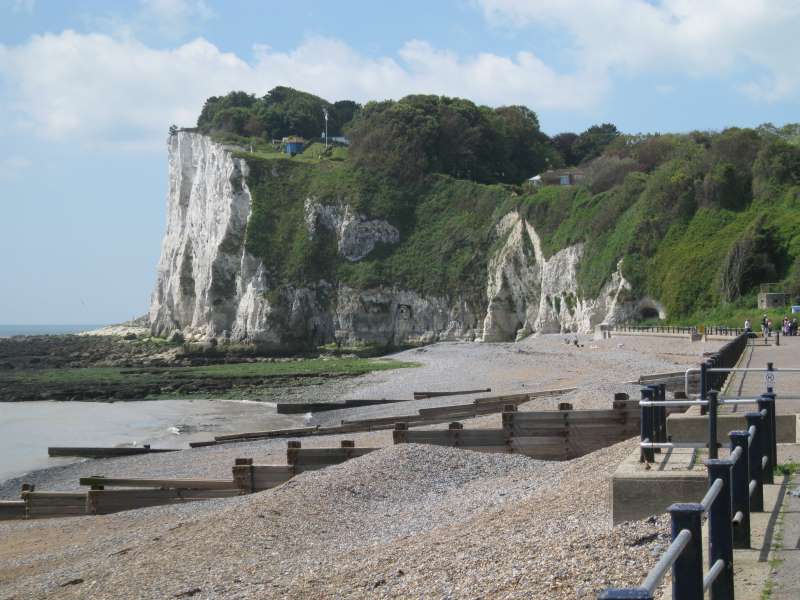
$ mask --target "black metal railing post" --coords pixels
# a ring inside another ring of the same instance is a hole
[[[759,412],[765,412],[763,431],[764,435],[762,447],[763,454],[767,457],[767,464],[764,466],[762,480],[766,484],[774,484],[774,471],[776,464],[776,432],[774,429],[775,417],[774,413],[775,407],[775,400],[767,394],[763,394],[758,399],[757,404]]]
[[[732,473],[733,461],[726,459],[712,459],[705,462],[708,472],[709,485],[718,480],[722,480],[722,489],[708,509],[709,547],[709,566],[713,566],[718,559],[724,560],[725,568],[712,584],[710,590],[711,600],[734,600],[733,542],[733,532],[731,506],[732,502]]]
[[[654,433],[653,406],[642,406],[641,411],[640,434],[642,442],[654,442]],[[653,448],[641,448],[641,462],[654,462],[655,458],[655,453]],[[648,401],[652,401],[654,394],[653,389],[648,387],[641,388],[641,400]]]
[[[750,507],[749,484],[748,443],[749,435],[747,431],[731,431],[729,435],[731,442],[731,451],[735,452],[736,448],[741,448],[741,454],[734,464],[732,470],[732,511],[735,522],[733,532],[733,540],[734,548],[750,548]]]
[[[672,570],[672,597],[681,600],[703,600],[704,593],[703,584],[702,535],[701,527],[704,510],[702,504],[694,503],[680,503],[671,505],[668,509],[671,519],[672,540],[674,540],[682,530],[688,530],[691,534],[691,538],[686,547],[674,562]]]
[[[754,482],[754,488],[750,497],[750,506],[751,512],[763,512],[763,478],[762,457],[766,454],[763,442],[766,438],[763,434],[764,424],[764,416],[759,412],[748,412],[745,416],[749,430],[754,431],[754,435],[749,441],[747,458],[749,466],[750,476],[750,481]]]
[[[707,392],[709,388],[708,383],[708,379],[709,375],[707,372],[709,365],[708,361],[703,361],[700,366],[700,400],[707,400]],[[701,408],[701,415],[707,414],[707,407],[703,406]]]
[[[767,393],[763,395],[765,398],[769,398],[771,401],[771,428],[773,435],[773,443],[771,449],[771,461],[773,468],[778,465],[777,456],[777,439],[778,435],[776,414],[777,410],[776,401],[776,396],[771,387],[768,387]]]
[[[667,408],[663,406],[658,408],[660,442],[667,442]],[[662,383],[658,384],[659,394],[659,399],[662,403],[666,401],[666,384]]]
[[[709,459],[718,459],[717,438],[717,431],[718,395],[716,389],[708,392],[708,450]]]

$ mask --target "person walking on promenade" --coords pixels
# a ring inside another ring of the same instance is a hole
[[[752,327],[750,319],[746,319],[744,323],[744,329],[746,334],[748,334],[752,333]]]

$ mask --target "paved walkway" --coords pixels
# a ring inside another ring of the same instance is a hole
[[[767,362],[772,362],[775,369],[788,368],[800,368],[800,336],[790,337],[781,336],[779,346],[775,346],[775,338],[770,338],[770,345],[764,345],[760,339],[755,340],[755,344],[748,348],[738,366],[749,368],[766,368]],[[772,387],[777,395],[776,409],[779,414],[800,414],[800,373],[785,373],[775,372]],[[755,397],[766,391],[765,373],[761,372],[733,373],[727,388],[725,396]],[[732,407],[733,412],[745,412],[755,409],[749,405],[736,405]]]
[[[800,597],[800,473],[780,479],[776,476],[776,484],[768,494],[774,497],[775,507],[772,513],[762,513],[753,523],[753,551],[737,552],[734,562],[743,570],[741,579],[737,577],[737,600],[746,599],[795,600]],[[772,337],[768,346],[759,340],[746,351],[738,367],[764,368],[771,361],[775,368],[800,368],[800,337],[781,337],[779,346]],[[772,387],[776,394],[776,411],[780,414],[800,414],[800,373],[783,373],[777,372]],[[727,388],[727,396],[754,397],[766,391],[765,373],[760,372],[733,374]],[[779,449],[779,463],[800,462],[800,444],[780,444]],[[731,407],[737,412],[754,410],[749,404]]]
[[[782,517],[779,521],[780,528],[774,544],[775,548],[771,561],[773,568],[771,575],[771,593],[770,600],[795,600],[800,597],[800,475],[794,474],[788,483],[782,509]]]

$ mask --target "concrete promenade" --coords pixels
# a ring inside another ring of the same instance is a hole
[[[761,514],[753,523],[753,550],[737,552],[734,560],[737,571],[737,600],[768,598],[774,600],[800,599],[800,475],[796,474],[775,478],[776,485],[764,493],[773,503],[773,511]],[[780,345],[775,345],[775,338],[769,339],[770,345],[755,345],[746,351],[739,367],[764,368],[767,362],[772,362],[775,368],[800,368],[800,337],[780,337]],[[777,396],[776,411],[779,415],[800,414],[800,373],[783,373],[777,372],[772,386]],[[756,396],[767,390],[764,372],[735,373],[728,382],[725,396]],[[780,444],[779,449],[779,463],[800,463],[800,444]],[[754,409],[748,405],[732,407],[739,413]]]

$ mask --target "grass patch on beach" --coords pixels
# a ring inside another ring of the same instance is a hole
[[[286,361],[245,363],[200,366],[194,367],[136,368],[98,367],[70,369],[54,369],[0,374],[0,381],[22,381],[48,383],[97,382],[113,382],[124,381],[131,378],[143,378],[165,376],[172,378],[244,378],[284,377],[318,375],[361,375],[369,372],[414,367],[419,364],[388,359],[373,360],[361,358],[334,358],[326,359],[317,358]]]
[[[392,360],[343,357],[287,360],[185,367],[140,367],[134,368],[100,367],[7,372],[0,374],[0,399],[8,401],[45,399],[84,400],[166,398],[179,396],[206,397],[228,397],[245,398],[263,394],[271,387],[288,387],[304,385],[317,385],[329,378],[350,377],[377,371],[416,367],[417,363]]]

